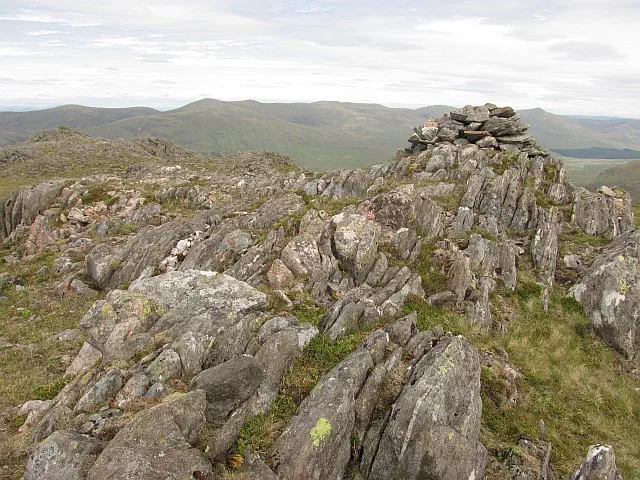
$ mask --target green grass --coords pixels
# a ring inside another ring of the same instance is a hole
[[[479,347],[507,352],[511,364],[519,368],[523,376],[519,384],[521,403],[512,408],[500,408],[495,400],[502,395],[503,380],[490,377],[488,372],[483,372],[483,442],[495,453],[512,448],[522,436],[537,438],[537,424],[540,419],[544,420],[553,449],[552,464],[562,475],[566,475],[579,464],[590,445],[597,443],[610,443],[614,445],[618,464],[626,478],[638,480],[640,469],[640,447],[637,441],[640,436],[640,380],[621,372],[619,357],[601,341],[590,333],[589,324],[577,302],[563,296],[563,291],[559,289],[553,294],[549,312],[544,314],[535,288],[526,284],[510,299],[517,315],[504,336],[471,337]]]
[[[296,316],[301,323],[308,323],[315,326],[319,326],[322,317],[326,314],[327,310],[326,308],[318,305],[314,302],[310,295],[303,295],[298,298],[294,297],[292,298],[297,301],[291,311],[292,314]]]
[[[538,207],[546,208],[548,209],[555,206],[557,207],[561,205],[560,204],[551,199],[542,189],[535,189],[535,195],[536,203]]]
[[[438,266],[434,265],[433,259],[436,248],[435,240],[430,242],[424,241],[416,265],[412,266],[415,272],[421,276],[424,289],[427,297],[433,294],[446,290],[448,279],[446,273]]]
[[[37,274],[41,268],[50,266],[57,254],[53,248],[28,261],[22,261],[16,265],[0,264],[0,274],[13,275],[21,278],[25,289],[17,290],[11,286],[3,292],[7,299],[0,307],[0,337],[8,343],[19,345],[0,350],[0,411],[6,411],[31,399],[50,400],[63,388],[67,381],[63,376],[67,364],[63,360],[64,356],[74,356],[80,345],[65,344],[50,337],[68,328],[78,328],[80,320],[95,300],[72,296],[61,298],[51,292],[60,279],[47,274]],[[27,452],[26,440],[17,436],[17,426],[9,425],[8,430],[0,429],[0,465],[7,465],[7,478],[19,478],[23,470]],[[0,257],[9,253],[11,245],[3,245],[0,249]]]
[[[464,335],[470,338],[481,335],[480,330],[476,329],[467,322],[464,316],[447,310],[446,309],[433,306],[425,302],[419,300],[417,301],[409,301],[405,306],[403,312],[406,315],[416,310],[417,316],[417,327],[421,330],[426,330],[438,325],[442,326],[445,332],[451,332],[458,335]]]
[[[113,201],[112,197],[107,193],[112,190],[113,190],[113,186],[108,184],[102,183],[90,185],[86,192],[81,195],[82,201],[85,205],[102,201],[106,202]]]
[[[125,221],[123,221],[123,222],[119,224],[118,229],[116,233],[118,235],[127,235],[135,232],[136,230],[136,225],[131,222]]]
[[[287,395],[278,395],[267,412],[259,414],[246,421],[237,439],[233,448],[233,452],[245,456],[250,453],[266,456],[272,444],[279,435],[289,419],[294,415],[297,407]]]
[[[544,289],[543,286],[538,283],[532,281],[528,281],[519,281],[517,285],[515,290],[511,291],[507,291],[503,292],[503,296],[512,296],[514,295],[525,301],[532,299],[539,298],[542,294]]]
[[[327,373],[350,353],[354,351],[368,332],[359,332],[335,341],[330,340],[326,335],[322,334],[315,336],[304,349],[301,355],[297,357],[282,381],[280,392],[267,412],[256,415],[245,422],[233,448],[233,452],[243,455],[252,452],[265,455],[288,421],[296,412],[298,407],[302,401],[311,391],[321,377]]]
[[[601,236],[595,236],[587,234],[583,232],[572,233],[568,232],[561,234],[561,244],[572,243],[577,245],[594,246],[603,246],[609,244],[611,240]]]
[[[332,216],[342,212],[347,206],[359,204],[362,200],[357,198],[348,198],[332,199],[325,197],[316,197],[311,200],[310,205],[313,208],[319,211],[323,210]]]
[[[445,211],[449,211],[456,212],[460,206],[460,204],[466,190],[466,186],[458,183],[455,188],[450,194],[446,195],[439,196],[433,197],[433,200],[437,202]]]
[[[500,161],[493,164],[492,168],[495,174],[500,175],[504,174],[509,168],[517,163],[519,159],[519,154],[515,152],[503,152],[500,157]]]

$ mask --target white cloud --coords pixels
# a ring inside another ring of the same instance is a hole
[[[337,100],[415,106],[442,103],[457,105],[490,101],[522,108],[538,106],[561,113],[640,115],[640,98],[631,79],[640,78],[640,52],[636,47],[640,7],[624,0],[600,1],[542,0],[538,3],[464,0],[410,2],[374,0],[281,0],[277,1],[219,0],[183,0],[178,4],[165,0],[115,0],[100,3],[75,0],[31,0],[28,11],[16,0],[5,0],[0,8],[0,55],[9,59],[3,62],[3,76],[19,81],[2,93],[4,104],[83,103],[120,106],[146,103],[152,106],[175,105],[198,98],[195,91],[228,100],[252,98],[265,101],[294,101]],[[51,72],[72,89],[35,81]]]
[[[38,31],[34,31],[25,33],[30,36],[40,36],[49,35],[62,34],[66,33],[66,32],[58,30],[42,30]]]

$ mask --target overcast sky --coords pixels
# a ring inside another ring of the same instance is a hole
[[[153,0],[26,0],[0,0],[0,105],[4,108],[21,105],[46,106],[74,103],[102,106],[146,105],[166,109],[208,96],[224,100],[297,101],[332,100],[379,103],[390,106],[407,106],[480,104],[489,101],[521,108],[540,107],[558,113],[631,116],[640,118],[640,1],[603,0],[517,1],[476,0],[400,1],[378,0],[285,0],[281,1],[241,0],[183,0],[177,3]]]

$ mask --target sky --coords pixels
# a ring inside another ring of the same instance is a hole
[[[640,117],[640,0],[564,0],[552,1],[440,0],[436,1],[342,0],[184,0],[177,2],[150,0],[0,0],[0,107],[11,110],[20,106],[46,107],[70,103],[111,107],[143,105],[167,110],[202,98],[280,102],[330,100],[376,103],[403,108],[439,104],[458,106],[489,102],[521,108],[541,107],[554,113]]]

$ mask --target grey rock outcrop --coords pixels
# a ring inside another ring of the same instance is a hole
[[[202,452],[192,447],[197,440],[201,428],[205,421],[206,397],[204,391],[196,391],[167,398],[163,403],[141,412],[114,437],[89,471],[87,479],[92,480],[114,479],[123,480],[134,478],[141,479],[156,479],[160,475],[167,479],[185,479],[197,472],[201,474],[211,472],[211,465]]]
[[[54,180],[41,183],[35,186],[22,188],[17,190],[10,196],[0,200],[0,241],[9,237],[16,229],[20,225],[30,226],[34,220],[52,205],[60,193],[66,182],[59,180]]]
[[[636,232],[629,232],[618,237],[610,244],[605,249],[571,289],[573,297],[584,306],[585,313],[591,321],[595,331],[603,338],[628,358],[633,359],[640,350],[640,234]]]
[[[571,222],[587,234],[597,236],[603,236],[607,238],[612,238],[628,232],[634,229],[633,213],[630,195],[623,190],[616,187],[612,188],[602,187],[596,192],[591,192],[583,188],[577,188],[574,193],[573,200],[573,210]]]
[[[56,250],[57,260],[36,275],[56,278],[55,295],[95,295],[97,300],[81,321],[81,336],[66,346],[73,348],[86,341],[67,370],[67,383],[52,401],[24,404],[22,433],[41,443],[29,468],[35,473],[54,463],[45,452],[58,451],[65,476],[88,471],[89,478],[207,478],[226,461],[233,465],[239,459],[229,453],[250,418],[270,418],[270,409],[285,397],[291,378],[327,344],[338,347],[339,360],[322,367],[319,380],[304,399],[295,398],[295,414],[274,425],[268,459],[248,455],[240,472],[247,478],[340,479],[357,470],[363,479],[476,479],[483,477],[487,453],[479,440],[481,406],[479,353],[463,338],[450,335],[440,324],[430,328],[429,308],[439,309],[446,319],[461,316],[484,331],[507,328],[528,285],[518,285],[524,279],[541,283],[545,309],[556,284],[573,285],[572,294],[581,302],[597,333],[629,358],[637,358],[640,285],[640,238],[635,232],[629,196],[621,189],[601,187],[595,194],[571,185],[561,162],[539,148],[513,109],[486,104],[425,121],[410,136],[411,147],[384,164],[311,175],[275,154],[241,154],[180,167],[172,155],[193,161],[194,157],[161,140],[133,141],[130,152],[148,152],[155,161],[130,167],[125,174],[101,175],[21,190],[0,204],[0,237],[8,247],[7,263],[18,263],[35,254]],[[515,478],[534,478],[536,468],[550,470],[551,444],[522,437],[507,456],[491,463]],[[481,363],[505,383],[505,391],[491,401],[499,408],[512,408],[524,399],[517,383],[520,373],[505,360],[487,360],[483,354]],[[78,434],[80,457],[68,457],[63,439]],[[536,278],[521,275],[517,268],[531,264]],[[7,296],[20,286],[17,278],[6,285]],[[532,461],[517,465],[519,448]],[[357,349],[352,342],[368,333]],[[576,242],[560,243],[577,233]]]
[[[382,434],[368,479],[375,480],[404,478],[409,479],[428,478],[439,479],[462,478],[482,478],[487,452],[479,441],[480,419],[482,408],[480,397],[480,371],[477,352],[463,337],[452,337],[443,340],[417,363],[412,379],[403,389],[393,408],[391,417]]]
[[[84,480],[89,469],[102,449],[104,443],[87,435],[82,435],[68,431],[59,431],[54,433],[37,445],[34,452],[30,456],[27,462],[24,474],[24,480]]]
[[[617,467],[613,448],[609,445],[595,445],[590,447],[584,461],[578,470],[571,476],[571,480],[622,480],[622,476]]]

